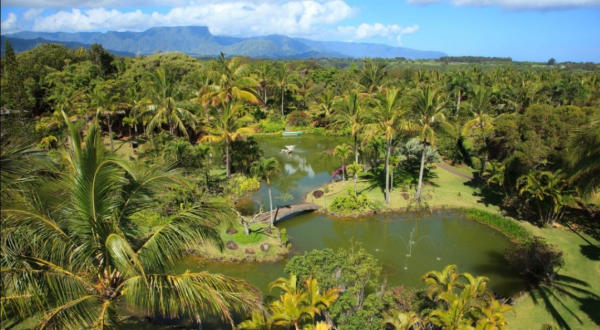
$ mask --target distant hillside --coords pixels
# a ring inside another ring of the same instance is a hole
[[[381,44],[317,41],[300,38],[292,38],[281,35],[273,35],[258,37],[242,38],[212,35],[207,27],[197,26],[186,26],[182,27],[160,27],[152,28],[143,32],[86,32],[74,33],[58,32],[54,33],[40,32],[20,32],[8,35],[9,39],[17,38],[31,40],[47,40],[64,44],[90,45],[95,43],[102,44],[104,48],[116,52],[147,55],[158,51],[171,52],[180,52],[197,56],[215,56],[222,52],[228,55],[239,55],[266,58],[299,58],[322,57],[342,58],[347,57],[355,58],[372,57],[390,58],[403,57],[410,59],[424,59],[437,58],[448,55],[437,51],[423,51],[400,47],[395,47]],[[13,45],[16,51],[23,51],[18,49]]]
[[[81,47],[88,49],[92,46],[89,44],[85,44],[77,42],[68,42],[60,41],[48,40],[41,38],[30,39],[14,38],[10,35],[11,36],[0,36],[0,52],[3,57],[5,50],[5,38],[8,38],[12,46],[16,53],[19,53],[25,51],[30,50],[41,44],[50,43],[54,43],[61,44],[69,48],[73,49],[77,49]],[[127,52],[108,49],[108,51],[114,54],[121,56],[125,56],[132,57],[136,54]]]

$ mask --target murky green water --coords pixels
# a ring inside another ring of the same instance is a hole
[[[375,256],[383,264],[382,279],[387,279],[388,285],[422,286],[420,277],[429,270],[440,270],[448,264],[457,264],[460,271],[489,277],[492,289],[507,296],[523,288],[524,283],[518,276],[509,270],[503,257],[504,251],[513,244],[500,233],[484,225],[449,214],[439,214],[412,220],[400,214],[390,214],[352,219],[336,219],[317,214],[303,214],[276,224],[280,227],[287,228],[293,247],[293,254],[298,254],[315,249],[349,247],[352,241],[360,242],[367,251]],[[272,180],[274,206],[301,202],[306,194],[330,180],[330,173],[341,164],[340,160],[322,152],[348,140],[328,137],[303,136],[299,137],[259,137],[258,141],[266,157],[277,157],[284,169],[281,175]],[[268,284],[278,277],[285,275],[283,269],[288,260],[272,263],[241,263],[237,264],[202,262],[195,258],[191,258],[181,266],[193,270],[206,270],[246,279],[266,293]],[[254,208],[258,210],[258,202],[268,207],[268,191],[264,186],[251,197],[255,202]],[[288,145],[294,145],[294,152],[289,155],[279,152]]]

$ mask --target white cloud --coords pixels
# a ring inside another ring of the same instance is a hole
[[[446,2],[456,6],[465,6],[480,7],[495,6],[500,7],[506,10],[551,10],[568,9],[585,8],[600,7],[600,0],[407,0],[409,4],[426,5],[426,4]]]
[[[29,21],[34,19],[40,16],[44,10],[43,8],[34,8],[30,9],[23,14],[23,18],[27,21]]]
[[[363,23],[357,27],[349,26],[343,26],[338,28],[338,32],[342,35],[344,35],[351,40],[358,40],[378,38],[386,38],[390,39],[394,38],[401,46],[401,39],[402,35],[416,33],[419,29],[419,25],[414,25],[407,27],[403,27],[395,24],[391,25],[384,25],[380,23],[369,24]]]
[[[13,13],[9,13],[6,18],[5,20],[0,23],[0,27],[2,34],[9,33],[11,33],[19,31],[20,29],[18,25],[18,20],[17,15]]]
[[[74,8],[96,8],[103,7],[116,8],[135,7],[156,6],[156,5],[168,7],[179,7],[191,5],[210,4],[216,4],[224,2],[223,0],[3,0],[1,6],[25,8],[51,8],[55,9]],[[268,3],[283,3],[287,0],[246,0],[255,4]],[[318,0],[322,2],[327,0]]]
[[[284,34],[294,36],[310,36],[328,26],[334,26],[355,14],[356,10],[340,0],[331,0],[327,2],[310,1],[293,1],[285,3],[276,3],[243,1],[224,3],[215,3],[199,5],[195,4],[173,8],[166,14],[155,12],[148,14],[139,10],[128,12],[123,12],[116,9],[106,9],[102,8],[82,10],[60,11],[52,15],[36,18],[32,26],[32,30],[49,32],[56,31],[86,31],[105,30],[128,31],[142,31],[154,26],[176,26],[197,25],[208,26],[211,32],[218,35],[228,35],[247,36],[273,34]]]

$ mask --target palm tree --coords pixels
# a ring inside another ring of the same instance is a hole
[[[405,312],[401,312],[394,310],[391,314],[383,312],[383,317],[382,326],[390,326],[394,329],[399,330],[414,330],[418,329],[422,327],[422,321],[418,314],[413,311]]]
[[[526,201],[535,204],[541,223],[545,225],[554,225],[555,222],[561,219],[569,196],[565,191],[567,187],[566,175],[561,169],[554,172],[544,171],[532,171],[518,178],[517,183],[517,187],[520,195],[525,195]]]
[[[230,145],[232,141],[244,136],[244,134],[250,134],[253,132],[251,129],[244,127],[245,123],[251,119],[247,117],[242,117],[243,106],[239,103],[223,102],[220,107],[220,109],[216,107],[211,107],[211,119],[208,123],[210,133],[202,138],[201,141],[224,141],[226,149],[226,165],[226,177],[230,178],[231,174],[230,163],[231,163],[230,150]]]
[[[273,206],[272,199],[270,180],[271,177],[281,172],[280,168],[279,163],[275,157],[267,158],[261,157],[260,159],[252,163],[250,170],[251,174],[255,176],[261,180],[266,182],[268,189],[269,194],[270,210],[270,216],[271,226],[275,225],[274,224]]]
[[[386,64],[382,62],[379,62],[369,58],[364,61],[364,65],[363,69],[359,72],[359,79],[357,85],[360,86],[363,91],[368,94],[372,94],[381,88],[385,86],[387,77]]]
[[[274,322],[270,314],[259,311],[252,311],[250,316],[250,320],[244,321],[237,325],[236,329],[245,330],[275,330],[277,327]]]
[[[231,221],[230,209],[225,205],[207,203],[184,209],[163,219],[165,224],[146,238],[137,237],[131,225],[131,216],[142,210],[166,189],[181,180],[171,167],[157,166],[140,171],[134,170],[105,150],[95,121],[82,144],[76,129],[69,123],[73,143],[70,151],[65,151],[67,165],[60,180],[49,187],[50,194],[46,196],[46,189],[37,189],[38,194],[28,193],[2,207],[1,251],[2,273],[2,324],[8,327],[26,321],[31,327],[69,329],[97,328],[101,329],[119,327],[120,311],[127,308],[148,316],[160,315],[170,318],[194,318],[198,315],[214,314],[232,323],[232,313],[260,307],[260,293],[245,281],[205,272],[175,272],[172,267],[185,256],[185,251],[204,241],[213,241],[222,247],[222,242],[214,227],[223,221]]]
[[[342,161],[342,172],[343,184],[345,187],[345,170],[346,172],[345,163],[345,159],[349,157],[352,153],[352,147],[344,143],[335,147],[333,154],[335,156],[339,156]]]
[[[292,82],[295,76],[294,72],[291,71],[287,63],[282,63],[276,68],[275,72],[275,78],[277,86],[281,89],[281,107],[282,121],[284,118],[284,100],[285,92],[287,88],[297,88]]]
[[[569,170],[571,175],[570,179],[575,181],[583,196],[591,196],[600,186],[600,112],[596,111],[589,124],[574,132],[568,142],[568,156]]]
[[[472,329],[471,325],[474,321],[471,317],[473,306],[472,301],[470,300],[467,292],[463,291],[460,295],[452,292],[443,292],[437,297],[446,304],[447,309],[435,309],[428,314],[428,320],[432,323],[440,327],[445,330],[461,330]]]
[[[398,134],[410,131],[414,126],[407,117],[408,112],[400,108],[400,90],[396,88],[386,90],[385,94],[381,92],[375,95],[376,107],[376,111],[369,116],[369,120],[371,123],[367,125],[368,136],[375,136],[383,133],[386,142],[385,165],[385,182],[386,204],[390,204],[390,159],[393,140]]]
[[[151,79],[147,86],[147,95],[143,102],[147,106],[143,114],[149,114],[151,118],[148,123],[147,130],[151,131],[165,123],[168,124],[170,134],[175,135],[178,130],[189,140],[189,136],[186,127],[188,125],[195,129],[197,119],[190,109],[191,105],[186,99],[183,90],[177,83],[174,72],[161,66],[151,75]]]
[[[476,86],[473,90],[470,99],[470,110],[473,118],[465,123],[461,133],[463,136],[467,136],[470,130],[474,127],[480,131],[483,145],[483,152],[485,153],[483,165],[481,172],[482,173],[486,170],[488,161],[489,154],[487,148],[486,137],[485,132],[493,127],[492,124],[493,117],[489,113],[492,109],[491,98],[492,90],[484,86]]]
[[[94,112],[97,118],[104,116],[105,118],[109,133],[111,152],[114,152],[114,146],[112,130],[112,116],[120,112],[117,107],[117,101],[119,97],[118,95],[111,95],[106,91],[104,86],[100,85],[96,85],[92,91],[87,94],[88,101]]]
[[[477,330],[506,330],[507,321],[506,320],[505,313],[510,312],[514,312],[514,308],[511,306],[506,304],[502,304],[497,300],[492,297],[489,301],[476,307],[477,322],[476,327]]]
[[[418,203],[421,201],[421,195],[422,183],[425,161],[425,147],[429,144],[435,147],[435,143],[436,133],[434,129],[438,126],[443,129],[449,132],[453,132],[453,127],[449,124],[445,122],[444,108],[445,104],[439,91],[428,85],[424,87],[421,87],[416,95],[415,100],[414,109],[419,123],[418,124],[421,132],[420,137],[422,145],[422,156],[417,189],[415,197]]]
[[[127,126],[129,130],[129,136],[130,146],[133,152],[134,148],[133,141],[132,127],[136,126],[137,122],[134,117],[123,117],[122,121],[123,125]]]
[[[259,63],[255,72],[259,80],[259,90],[263,92],[260,95],[263,104],[265,108],[267,107],[268,99],[269,81],[272,76],[272,67],[270,63],[266,62]]]
[[[362,131],[366,123],[367,114],[363,106],[363,102],[360,98],[358,90],[351,90],[339,104],[334,116],[334,120],[333,127],[350,127],[351,135],[354,141],[354,148],[355,162],[358,163],[358,136]]]
[[[338,101],[337,97],[332,89],[329,88],[315,98],[317,99],[313,106],[313,110],[319,114],[317,115],[323,116],[328,119],[334,111],[335,108]]]
[[[447,265],[441,272],[437,271],[431,271],[425,274],[421,279],[429,286],[427,294],[430,299],[436,300],[438,295],[445,292],[453,292],[455,289],[460,287],[461,285],[459,281],[460,275],[457,271],[457,265]]]
[[[346,169],[349,175],[355,176],[354,177],[354,191],[356,195],[357,193],[357,180],[358,174],[360,174],[363,170],[363,166],[355,162],[355,163],[348,165]]]
[[[448,84],[448,89],[455,92],[457,96],[456,108],[455,113],[455,117],[458,118],[462,96],[467,93],[467,89],[470,82],[471,78],[466,71],[462,70],[454,71],[450,76]]]
[[[204,104],[208,101],[212,106],[217,106],[224,102],[230,103],[233,102],[242,102],[254,104],[260,104],[261,102],[256,91],[260,84],[251,75],[250,69],[247,65],[242,63],[242,57],[235,57],[229,60],[225,59],[225,54],[221,53],[215,69],[212,73],[212,77],[213,84],[204,86],[199,93],[200,99],[200,103]]]

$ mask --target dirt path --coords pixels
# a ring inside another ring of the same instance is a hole
[[[441,168],[449,172],[465,179],[469,180],[473,179],[473,176],[468,174],[463,173],[457,170],[444,162],[439,162],[441,163],[437,163],[437,167]]]

